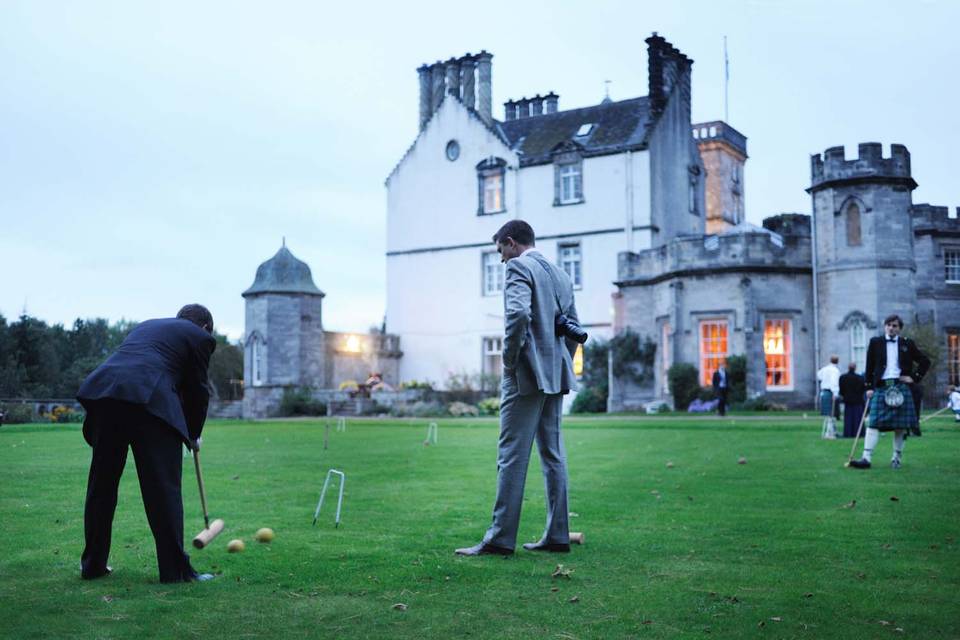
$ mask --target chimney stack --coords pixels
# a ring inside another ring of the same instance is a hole
[[[478,83],[477,94],[477,101],[476,110],[481,119],[489,125],[492,123],[492,55],[483,49],[477,56]]]
[[[516,104],[512,99],[504,103],[504,107],[505,121],[515,120],[517,116],[517,111]]]
[[[431,115],[437,110],[444,97],[445,85],[445,70],[443,62],[437,61],[431,68],[432,88],[431,111]]]
[[[536,94],[531,100],[531,116],[537,116],[543,114],[543,99],[540,94]]]
[[[451,58],[446,63],[446,91],[450,94],[458,98],[460,97],[460,70],[459,61],[455,58]]]
[[[546,108],[545,113],[549,114],[558,112],[558,104],[559,96],[552,91],[545,96],[544,95],[545,104]]]
[[[432,96],[430,67],[425,64],[417,69],[418,74],[420,91],[419,110],[419,129],[423,131],[432,114],[431,106]]]
[[[468,53],[460,61],[462,72],[462,100],[466,107],[472,109],[476,109],[475,76],[475,72],[476,62],[474,57]]]

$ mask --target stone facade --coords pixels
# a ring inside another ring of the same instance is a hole
[[[698,123],[692,126],[693,137],[696,141],[706,172],[706,233],[711,234],[721,233],[743,222],[745,210],[744,201],[744,169],[747,158],[746,137],[727,123],[720,121]]]
[[[724,355],[745,355],[747,362],[747,393],[795,406],[811,406],[816,392],[815,371],[834,355],[863,369],[868,338],[881,332],[883,317],[896,312],[915,331],[926,331],[939,346],[941,364],[925,385],[927,398],[940,400],[946,383],[960,384],[960,266],[950,267],[960,261],[960,213],[950,218],[947,208],[912,204],[911,191],[917,186],[911,174],[909,153],[903,145],[893,145],[886,159],[879,143],[861,143],[857,159],[846,160],[842,146],[812,157],[811,174],[812,217],[800,214],[784,214],[765,220],[763,230],[743,224],[716,235],[685,237],[640,253],[620,253],[615,311],[615,329],[631,328],[657,342],[658,352],[653,382],[643,388],[612,377],[609,410],[634,409],[651,401],[671,401],[665,371],[675,362],[691,362],[701,369],[701,384],[708,385],[711,343],[702,331],[705,324],[718,323],[726,327]]]
[[[374,372],[379,372],[388,384],[397,384],[400,353],[398,336],[375,333],[345,333],[324,331],[322,324],[322,301],[325,294],[314,285],[309,267],[283,246],[275,256],[259,267],[254,284],[242,294],[246,302],[243,417],[259,418],[275,415],[287,388],[308,388],[319,401],[326,397],[323,390],[336,389],[345,381],[363,382]]]

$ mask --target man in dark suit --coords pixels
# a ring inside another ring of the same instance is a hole
[[[863,377],[856,373],[856,363],[851,362],[848,367],[848,372],[839,377],[839,393],[844,403],[844,421],[843,438],[849,438],[856,437],[865,406],[864,405],[865,384]]]
[[[717,370],[713,373],[712,380],[712,386],[716,397],[719,401],[718,408],[718,416],[725,416],[727,400],[729,391],[729,379],[725,368],[725,364],[721,364]]]
[[[909,431],[919,435],[919,427],[913,388],[924,377],[932,362],[922,353],[913,341],[899,335],[904,324],[898,315],[890,315],[884,321],[884,336],[872,338],[868,346],[865,377],[866,394],[868,402],[869,424],[866,433],[862,458],[850,462],[851,468],[866,469],[871,467],[872,454],[882,432],[894,431],[892,468],[900,468],[904,443]]]
[[[108,575],[112,570],[107,564],[119,483],[126,461],[128,446],[133,451],[147,518],[154,536],[161,583],[210,579],[211,575],[194,572],[183,546],[183,512],[181,488],[182,443],[198,451],[209,398],[207,370],[215,345],[212,315],[204,306],[193,304],[182,308],[175,318],[148,320],[136,326],[114,354],[89,375],[81,386],[77,397],[87,411],[83,427],[84,438],[93,450],[88,482],[84,519],[86,545],[81,558],[81,576],[86,580]]]

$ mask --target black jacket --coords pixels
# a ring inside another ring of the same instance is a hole
[[[839,379],[839,393],[842,398],[844,403],[848,405],[860,405],[864,404],[865,383],[863,377],[856,373],[848,372],[841,375]]]
[[[177,430],[185,440],[194,440],[200,436],[205,421],[209,398],[208,373],[209,361],[217,343],[210,334],[189,320],[168,318],[150,320],[137,324],[115,353],[88,376],[80,387],[77,398],[89,410],[93,401],[104,399],[119,400],[139,405]],[[85,438],[91,442],[85,428]]]
[[[929,358],[920,351],[912,340],[899,335],[898,342],[898,356],[901,375],[911,376],[915,383],[919,383],[931,365]],[[871,338],[867,351],[865,378],[865,385],[868,390],[880,386],[887,363],[885,335]]]
[[[718,391],[722,388],[720,387],[721,381],[721,377],[719,369],[713,372],[712,379],[712,386],[715,391]],[[725,373],[725,387],[723,387],[723,390],[729,390],[730,386],[730,375],[728,369]]]

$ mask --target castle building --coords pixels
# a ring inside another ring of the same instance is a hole
[[[538,249],[565,269],[574,283],[580,319],[593,338],[610,338],[613,332],[611,302],[618,276],[617,253],[643,252],[691,234],[703,235],[706,215],[704,154],[733,171],[746,159],[745,139],[717,123],[708,123],[701,139],[691,137],[691,60],[657,34],[647,39],[649,95],[562,111],[557,93],[505,101],[503,120],[494,119],[491,106],[492,55],[484,52],[419,67],[419,134],[387,179],[387,328],[403,341],[405,353],[399,373],[401,380],[429,380],[442,385],[451,374],[477,374],[481,384],[495,393],[501,366],[503,268],[490,238],[508,219],[523,218],[536,229]],[[717,199],[717,223],[733,225],[742,218],[742,203]]]
[[[325,294],[314,284],[309,266],[286,249],[285,242],[276,254],[258,267],[254,283],[241,294],[245,300],[244,387],[243,412],[244,418],[261,418],[274,415],[287,389],[306,389],[324,401],[328,397],[320,391],[338,388],[345,381],[363,382],[374,372],[381,373],[384,381],[394,386],[398,381],[398,363],[401,356],[398,337],[380,333],[345,333],[324,331],[322,324],[322,302]]]
[[[927,349],[940,355],[940,365],[925,383],[927,397],[941,397],[946,383],[960,384],[960,214],[950,218],[946,208],[913,203],[911,194],[917,185],[911,174],[909,153],[903,145],[892,145],[890,156],[884,159],[880,143],[860,144],[857,159],[846,160],[841,146],[813,156],[811,173],[812,225],[808,216],[788,214],[765,219],[763,230],[744,223],[714,234],[677,238],[657,248],[619,254],[615,329],[629,328],[657,343],[658,358],[649,381],[642,384],[613,376],[608,404],[611,411],[637,408],[651,401],[671,401],[666,374],[673,362],[695,363],[703,386],[709,386],[713,371],[731,355],[744,355],[747,362],[747,393],[795,406],[810,406],[816,391],[815,371],[834,354],[863,371],[869,338],[882,330],[883,317],[898,313],[916,335],[926,333]]]

